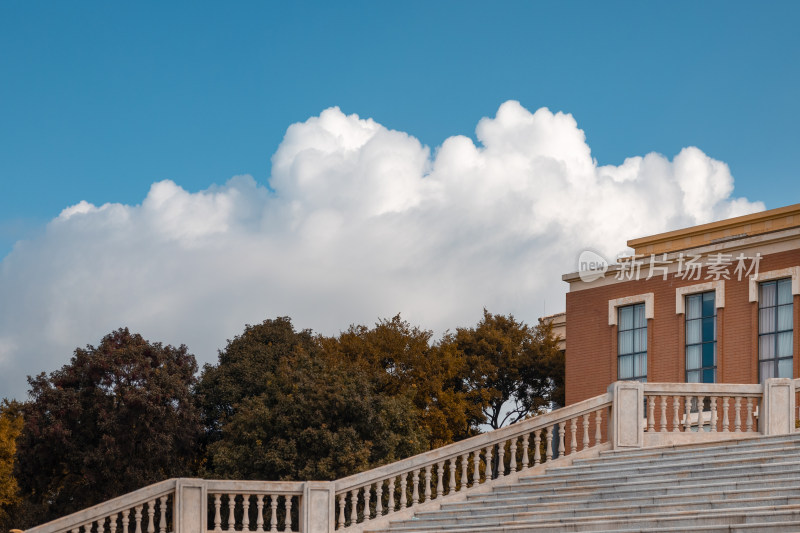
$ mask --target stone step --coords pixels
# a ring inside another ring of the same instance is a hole
[[[474,515],[487,512],[553,510],[565,507],[589,510],[605,509],[609,507],[638,507],[650,505],[654,506],[666,504],[677,505],[685,504],[692,505],[699,501],[706,505],[710,502],[745,502],[763,499],[800,498],[800,482],[794,481],[791,485],[781,488],[768,487],[730,490],[722,491],[715,489],[700,490],[677,494],[608,498],[603,499],[583,498],[566,499],[562,496],[547,499],[535,498],[523,498],[507,499],[502,501],[470,502],[456,502],[443,504],[441,510],[420,512],[416,516],[421,519],[433,516],[443,516],[456,517],[460,515]]]
[[[508,501],[512,499],[526,499],[537,498],[543,501],[558,498],[563,498],[573,495],[591,496],[597,499],[631,496],[649,496],[682,494],[688,491],[712,491],[749,490],[767,488],[783,488],[794,485],[800,475],[800,470],[782,472],[759,476],[754,479],[743,480],[736,476],[711,481],[685,480],[641,481],[600,485],[576,485],[564,487],[530,488],[515,486],[496,488],[490,493],[467,495],[467,500],[459,502],[445,502],[442,506],[464,506],[473,505],[480,501]]]
[[[604,450],[599,453],[598,459],[611,457],[626,458],[659,455],[668,455],[693,454],[697,452],[712,450],[723,450],[755,448],[771,445],[778,442],[789,443],[800,441],[800,432],[792,435],[768,436],[761,436],[755,433],[752,438],[746,438],[739,440],[697,444],[685,444],[643,449],[621,450]],[[590,457],[583,460],[592,460]]]
[[[668,516],[691,511],[701,513],[708,508],[708,502],[700,500],[692,503],[651,503],[640,505],[620,503],[603,507],[575,507],[521,509],[508,507],[497,507],[492,509],[480,508],[456,514],[442,513],[424,514],[419,512],[414,521],[415,525],[425,524],[431,526],[442,523],[456,522],[460,524],[480,523],[486,519],[540,521],[549,521],[566,520],[574,518],[585,518],[623,516]],[[734,512],[746,509],[776,506],[800,506],[800,493],[791,496],[777,497],[772,496],[715,501],[714,510],[728,509]]]
[[[604,458],[576,459],[570,467],[552,467],[559,468],[591,469],[595,467],[628,466],[643,464],[679,464],[684,461],[689,460],[728,458],[738,457],[745,458],[752,456],[768,455],[790,455],[794,453],[800,456],[800,440],[787,443],[777,443],[773,445],[755,448],[736,449],[724,451],[717,450],[693,454],[688,454],[684,456],[661,455],[632,459],[602,457]]]
[[[695,468],[655,469],[644,468],[620,469],[612,472],[615,482],[642,480],[648,480],[659,481],[667,479],[684,479],[688,478],[699,479],[714,477],[724,477],[730,475],[743,477],[800,469],[800,460],[778,460],[780,461],[751,464],[740,464],[716,466],[705,468],[699,466]],[[531,486],[564,486],[570,483],[574,483],[578,480],[583,484],[590,482],[608,483],[609,477],[608,473],[603,472],[582,475],[566,473],[554,474],[524,478],[516,485],[520,487]]]
[[[612,473],[623,471],[652,472],[680,469],[703,469],[726,465],[768,463],[794,459],[800,461],[800,448],[785,450],[773,450],[766,454],[749,453],[745,455],[717,455],[705,458],[685,458],[679,461],[654,460],[650,461],[637,461],[629,464],[624,462],[607,465],[603,463],[588,465],[554,467],[546,468],[547,476],[556,476],[560,474],[578,475]],[[534,479],[540,476],[522,476],[522,480]]]
[[[656,528],[660,527],[681,528],[685,531],[694,530],[699,526],[727,526],[745,524],[763,524],[800,521],[800,505],[781,506],[773,505],[739,509],[706,510],[701,513],[692,511],[676,512],[670,516],[626,514],[566,519],[550,521],[533,521],[520,517],[509,520],[487,519],[475,524],[462,524],[460,520],[434,525],[417,524],[418,520],[391,523],[387,531],[396,532],[432,532],[463,533],[510,532],[536,532],[551,531],[568,532],[616,530],[629,532],[646,528]]]

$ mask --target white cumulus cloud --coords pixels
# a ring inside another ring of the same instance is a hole
[[[297,326],[332,335],[354,323],[370,324],[400,312],[407,320],[438,332],[477,323],[484,306],[496,313],[512,313],[530,323],[546,312],[564,309],[562,273],[574,270],[579,251],[588,247],[613,256],[627,239],[765,209],[762,203],[733,197],[733,180],[727,165],[690,146],[671,159],[655,153],[627,158],[620,166],[598,166],[573,116],[542,108],[533,113],[512,100],[501,105],[495,117],[480,119],[476,129],[477,145],[466,136],[449,137],[433,152],[412,136],[333,108],[289,128],[275,155],[269,185],[244,175],[192,194],[169,180],[153,184],[141,205],[79,203],[63,210],[38,238],[18,243],[0,265],[0,396],[25,397],[26,375],[60,368],[78,345],[97,344],[104,334],[124,325],[154,341],[187,345],[202,363],[216,361],[216,350],[250,323],[277,316],[290,315]]]

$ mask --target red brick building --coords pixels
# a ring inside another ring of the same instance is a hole
[[[768,377],[800,377],[799,344],[795,333],[800,327],[800,314],[796,310],[800,296],[800,204],[628,241],[635,254],[603,271],[582,271],[562,276],[570,286],[566,299],[566,334],[569,344],[566,354],[566,404],[570,404],[601,394],[614,381],[626,379],[667,382],[757,383]]]

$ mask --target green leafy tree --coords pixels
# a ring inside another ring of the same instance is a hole
[[[24,427],[18,440],[16,474],[23,495],[30,503],[44,508],[43,520],[67,514],[167,478],[191,474],[196,462],[201,428],[199,412],[195,405],[191,390],[196,381],[197,363],[185,346],[175,347],[150,342],[124,328],[105,336],[99,345],[76,349],[69,364],[50,374],[29,378],[31,400],[23,407]]]
[[[465,383],[474,401],[482,406],[486,424],[495,429],[507,424],[512,424],[528,416],[563,404],[564,361],[563,354],[558,348],[558,340],[552,335],[552,325],[545,323],[532,328],[510,315],[493,315],[484,309],[483,319],[473,328],[459,328],[446,342],[451,343],[465,357],[467,368]]]
[[[361,366],[377,376],[377,392],[383,396],[407,396],[411,398],[430,436],[429,448],[435,448],[476,434],[478,424],[482,418],[480,407],[471,401],[463,379],[466,368],[464,355],[449,344],[431,343],[432,332],[412,326],[398,315],[390,320],[381,320],[372,329],[365,326],[352,326],[336,339],[328,339],[325,345],[327,353]]]
[[[4,399],[0,405],[0,529],[7,531],[16,525],[14,521],[15,512],[22,502],[19,493],[19,488],[13,472],[18,436],[22,433],[23,421],[20,403]]]
[[[283,480],[334,479],[418,453],[427,449],[428,436],[410,396],[384,396],[377,393],[378,376],[363,366],[325,353],[320,340],[307,331],[295,332],[288,318],[279,318],[254,326],[247,326],[244,333],[230,341],[220,356],[218,366],[205,366],[198,390],[210,435],[205,469],[207,474],[226,478]]]

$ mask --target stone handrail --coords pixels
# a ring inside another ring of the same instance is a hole
[[[607,393],[555,411],[529,419],[390,464],[334,481],[337,504],[337,530],[351,526],[454,493],[476,487],[481,484],[550,460],[554,457],[565,456],[601,443],[603,439],[602,425],[608,420],[607,412],[613,397]],[[570,441],[564,440],[568,432]]]
[[[64,517],[27,530],[28,533],[81,533],[81,528],[88,533],[94,526],[98,532],[105,531],[107,526],[112,530],[149,531],[151,522],[153,530],[158,527],[160,531],[170,529],[166,517],[168,498],[174,505],[174,497],[177,479],[168,479],[107,501]],[[160,512],[155,514],[158,507]]]
[[[25,533],[206,533],[210,531],[296,531],[306,533],[330,533],[336,530],[382,527],[392,517],[414,513],[418,505],[438,506],[440,498],[462,498],[470,491],[483,491],[507,477],[514,479],[529,468],[535,474],[543,470],[537,466],[587,450],[590,455],[604,449],[632,449],[697,442],[707,442],[765,435],[789,434],[796,431],[796,395],[800,393],[800,379],[767,379],[763,385],[614,382],[605,394],[521,422],[403,460],[331,482],[281,482],[171,478],[29,530]]]

